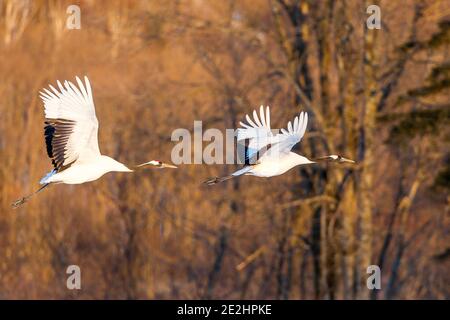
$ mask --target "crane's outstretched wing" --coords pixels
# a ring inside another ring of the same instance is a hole
[[[280,154],[289,153],[295,144],[297,144],[301,140],[305,133],[308,121],[308,116],[306,112],[301,112],[299,116],[296,116],[292,125],[291,121],[288,122],[287,130],[283,128],[280,133],[275,136],[276,146],[271,148],[271,152],[279,152]]]
[[[52,159],[52,163],[57,171],[62,171],[76,161],[83,162],[100,155],[98,144],[98,121],[95,114],[95,108],[93,100],[91,85],[87,77],[84,78],[85,84],[76,76],[78,87],[71,82],[65,81],[64,86],[57,80],[59,91],[51,85],[49,85],[51,90],[45,89],[39,93],[44,104],[45,124],[44,132],[48,156]]]
[[[245,164],[248,164],[254,162],[258,156],[258,153],[269,146],[273,141],[274,136],[271,130],[270,125],[270,110],[267,105],[265,112],[263,107],[261,104],[260,109],[260,113],[259,118],[256,110],[253,111],[253,121],[247,113],[246,118],[248,124],[241,122],[240,121],[240,125],[244,128],[237,128],[237,142],[248,139],[249,141],[248,145],[245,150]]]

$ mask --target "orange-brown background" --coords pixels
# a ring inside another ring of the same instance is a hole
[[[159,298],[360,299],[449,299],[448,194],[449,42],[449,5],[448,1],[297,1],[293,0],[221,1],[37,1],[4,0],[0,2],[0,298],[131,299]],[[321,165],[294,169],[283,175],[269,179],[246,177],[209,188],[200,185],[209,176],[229,173],[236,167],[228,165],[182,165],[178,170],[148,171],[132,174],[109,174],[95,182],[77,186],[53,185],[21,208],[13,211],[11,201],[36,189],[40,178],[52,168],[45,152],[43,133],[43,108],[37,91],[58,80],[73,80],[75,76],[89,75],[100,125],[99,138],[101,152],[127,164],[156,159],[170,161],[172,131],[177,128],[192,129],[194,120],[202,120],[205,128],[235,128],[244,115],[262,104],[271,106],[273,127],[282,127],[301,110],[309,111],[310,121],[305,138],[295,150],[311,157],[335,152],[358,161],[357,166]],[[367,265],[382,265],[382,290],[376,294],[366,289]],[[66,267],[72,263],[81,266],[82,290],[69,291],[66,287]],[[374,2],[381,7],[382,30],[366,29],[366,7]],[[66,30],[66,7],[77,3],[81,9],[81,30]],[[398,120],[422,111],[423,131]],[[417,93],[417,89],[433,86],[430,74],[442,65],[438,89]]]

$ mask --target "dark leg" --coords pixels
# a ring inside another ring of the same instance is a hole
[[[219,177],[215,177],[208,180],[204,182],[204,184],[211,185],[213,185],[230,179],[234,177],[236,177],[232,175],[228,175],[230,176]]]
[[[38,193],[48,186],[51,183],[46,183],[38,189],[38,190],[31,194],[20,199],[19,199],[12,203],[12,208],[17,208],[26,202],[34,195]]]

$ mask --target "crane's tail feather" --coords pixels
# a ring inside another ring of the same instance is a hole
[[[45,183],[36,191],[30,194],[15,201],[11,205],[14,209],[19,207],[29,200],[32,196],[38,193],[51,184],[49,183]]]
[[[44,184],[49,183],[49,181],[48,181],[51,177],[57,173],[57,170],[55,169],[45,175],[40,181],[39,183],[42,185],[46,185]]]

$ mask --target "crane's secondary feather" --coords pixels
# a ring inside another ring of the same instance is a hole
[[[76,122],[71,120],[63,119],[46,119],[45,123],[46,125],[44,129],[45,133],[46,148],[47,150],[48,156],[52,159],[52,163],[57,171],[61,171],[69,167],[72,163],[66,163],[65,165],[67,143],[69,140],[70,136],[73,132]]]

